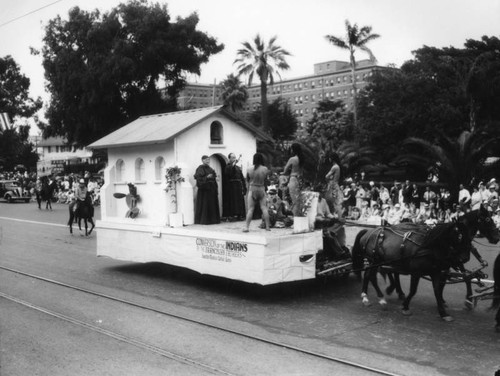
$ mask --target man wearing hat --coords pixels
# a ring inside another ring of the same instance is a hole
[[[216,179],[217,176],[215,171],[210,166],[210,157],[206,155],[202,155],[202,163],[196,170],[194,177],[198,188],[195,210],[195,224],[215,224],[220,223],[220,216],[218,196],[218,187]]]
[[[84,179],[80,179],[78,185],[75,190],[75,196],[76,202],[73,208],[73,211],[76,212],[76,211],[81,204],[86,201],[85,200],[88,192],[87,186]]]

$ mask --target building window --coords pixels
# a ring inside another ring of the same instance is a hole
[[[341,83],[341,79],[339,76],[337,79],[337,83],[341,84],[339,83]]]
[[[119,182],[123,181],[125,176],[125,164],[123,160],[119,159],[116,163],[116,181]]]
[[[161,157],[157,157],[155,161],[155,179],[156,181],[160,181],[163,180],[165,171],[165,162],[164,158],[160,156]]]
[[[305,98],[306,103],[309,99],[309,97],[307,94],[305,97]]]
[[[315,102],[316,98],[316,96],[314,93],[311,97],[311,101],[314,102]]]
[[[328,91],[325,95],[326,98],[329,98],[329,94]]]
[[[315,81],[311,81],[311,88],[314,89],[315,87]]]
[[[299,98],[299,101],[302,105],[303,99],[303,98],[301,95]]]
[[[143,181],[145,177],[144,170],[145,170],[145,166],[144,162],[142,158],[137,158],[135,162],[135,181]]]
[[[211,144],[223,144],[223,128],[221,123],[217,121],[213,121],[211,125],[210,130],[210,136]]]

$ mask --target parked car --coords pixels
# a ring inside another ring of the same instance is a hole
[[[4,199],[10,203],[16,201],[23,201],[29,203],[31,198],[28,190],[24,189],[18,185],[17,181],[11,180],[0,180],[0,199]]]

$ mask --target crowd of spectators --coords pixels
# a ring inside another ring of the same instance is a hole
[[[52,200],[59,203],[70,204],[74,199],[74,193],[80,179],[84,179],[86,185],[88,190],[91,194],[93,204],[96,205],[100,203],[100,189],[104,183],[103,178],[93,176],[90,172],[86,171],[82,174],[69,173],[67,174],[53,174],[45,176],[39,176],[35,173],[21,172],[0,172],[0,179],[5,180],[11,180],[16,181],[18,185],[22,187],[24,191],[28,191],[34,202],[37,196],[41,194],[41,188],[44,184],[51,185],[55,185]]]
[[[473,186],[471,190],[461,184],[458,194],[458,199],[454,199],[448,189],[429,184],[423,187],[409,181],[402,184],[396,181],[391,187],[386,187],[383,181],[377,184],[373,181],[365,183],[351,179],[347,179],[341,188],[344,194],[343,216],[348,219],[362,221],[379,225],[383,220],[390,224],[396,224],[406,222],[431,224],[450,222],[468,211],[478,209],[482,204],[491,212],[496,225],[500,228],[499,186],[495,179],[485,182],[480,182],[477,186]]]

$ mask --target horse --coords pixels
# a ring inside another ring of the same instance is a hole
[[[41,199],[42,201],[46,201],[46,210],[52,210],[52,208],[51,201],[57,188],[56,182],[54,181],[53,181],[49,184],[47,177],[44,177],[42,182]]]
[[[448,315],[445,309],[442,295],[446,279],[446,274],[450,267],[459,265],[470,258],[471,241],[465,223],[452,223],[440,224],[433,228],[423,225],[409,224],[408,223],[387,227],[383,226],[370,230],[362,230],[357,234],[352,251],[353,269],[362,269],[365,259],[369,265],[365,270],[361,297],[365,305],[369,302],[367,296],[368,283],[370,280],[377,292],[381,305],[387,306],[384,297],[377,284],[376,276],[380,266],[390,266],[395,273],[412,275],[409,295],[404,299],[402,314],[411,315],[409,308],[410,301],[416,293],[421,276],[427,275],[431,277],[439,314],[445,321],[451,321],[452,317]]]
[[[73,232],[72,225],[76,218],[78,221],[79,230],[82,231],[81,224],[81,220],[84,219],[85,231],[85,236],[89,236],[92,232],[95,226],[93,219],[94,213],[94,209],[91,202],[91,198],[88,192],[85,199],[83,202],[80,202],[76,210],[74,210],[74,204],[69,205],[69,218],[68,225],[70,229],[71,235]],[[88,231],[88,222],[93,226]]]
[[[492,220],[490,212],[482,204],[479,209],[469,212],[458,218],[458,222],[465,224],[468,230],[469,236],[472,240],[477,233],[477,232],[486,237],[489,243],[496,244],[500,241],[500,232]],[[465,306],[472,310],[473,304],[471,297],[473,293],[472,290],[472,279],[476,278],[477,273],[466,273],[463,264],[458,266],[458,268],[464,275],[463,279],[466,285],[466,291]],[[483,267],[487,266],[487,262],[483,260],[476,248],[472,246],[471,248],[471,252],[481,265]],[[482,273],[479,269],[478,272],[482,275]]]
[[[493,271],[494,281],[493,300],[490,309],[497,309],[496,318],[495,316],[496,322],[496,328],[495,326],[496,331],[500,333],[500,253],[496,258],[494,265]]]

